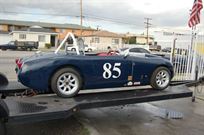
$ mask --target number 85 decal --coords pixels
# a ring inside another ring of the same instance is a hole
[[[121,74],[121,71],[119,67],[121,66],[121,63],[115,63],[112,69],[112,65],[109,63],[105,63],[103,66],[104,72],[103,73],[103,77],[104,79],[108,79],[112,77],[113,78],[119,78]]]

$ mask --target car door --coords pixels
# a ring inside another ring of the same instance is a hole
[[[132,68],[133,68],[132,64],[132,60],[127,57],[121,56],[106,56],[100,57],[102,56],[93,56],[91,62],[93,66],[94,67],[92,72],[90,74],[89,81],[87,81],[86,86],[89,88],[105,88],[118,87],[127,86],[128,84],[128,80],[131,80],[132,72]]]

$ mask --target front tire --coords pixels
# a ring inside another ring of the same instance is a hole
[[[169,70],[165,67],[158,67],[153,73],[150,81],[150,85],[155,89],[159,90],[163,90],[169,86],[171,79],[171,75]]]
[[[65,68],[58,70],[53,76],[51,80],[51,87],[52,89],[58,96],[66,98],[71,97],[72,97],[78,94],[79,90],[81,89],[82,83],[82,79],[80,75],[77,71],[72,68]]]

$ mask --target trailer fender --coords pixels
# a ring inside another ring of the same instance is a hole
[[[6,76],[4,74],[0,73],[0,86],[4,85],[8,85],[8,80]]]

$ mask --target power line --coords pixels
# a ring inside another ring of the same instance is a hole
[[[134,22],[127,22],[127,18],[125,21],[124,19],[122,20],[118,18],[112,18],[105,16],[107,17],[94,15],[89,13],[89,14],[84,13],[85,16],[93,19],[106,21],[118,23],[123,24],[135,26],[135,20],[132,21]],[[84,11],[89,12],[90,12],[92,11],[86,10]],[[142,22],[141,25],[142,27]]]
[[[111,18],[98,16],[87,14],[83,14],[83,17],[88,18],[95,20],[101,20],[103,21],[115,23],[128,25],[135,26],[135,24],[133,23],[126,22],[122,20]],[[37,13],[21,12],[7,11],[3,10],[5,11],[0,11],[0,13],[13,14],[19,14],[34,15],[41,15],[56,16],[64,16],[68,17],[66,16],[77,18],[81,17],[80,16],[71,14],[62,14],[50,13],[52,14],[44,13]]]
[[[35,13],[25,12],[21,12],[7,11],[0,11],[0,13],[13,14],[21,14],[34,15],[43,15],[56,16],[65,16],[76,17],[80,17],[75,15],[69,14],[58,14],[54,13],[50,14],[46,13]]]

